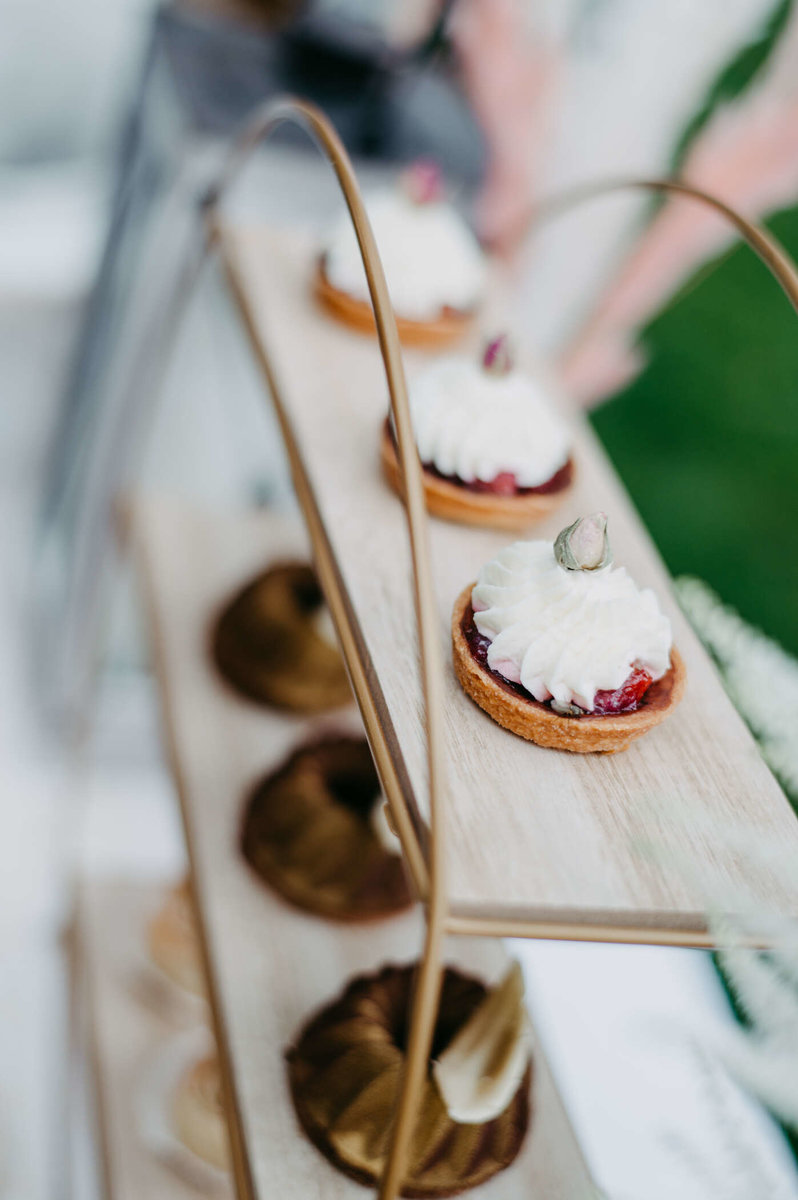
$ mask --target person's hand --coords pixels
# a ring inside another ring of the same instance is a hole
[[[464,0],[454,8],[450,32],[460,59],[466,89],[488,145],[488,172],[478,210],[479,231],[484,240],[499,252],[510,253],[518,241],[532,203],[540,148],[546,132],[549,98],[556,79],[556,58],[550,47],[535,44],[526,23],[523,5],[517,0]]]

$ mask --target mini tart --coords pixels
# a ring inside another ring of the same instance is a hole
[[[434,473],[422,464],[424,491],[428,511],[433,515],[458,523],[517,531],[525,529],[548,516],[558,508],[569,493],[573,484],[574,472],[574,461],[570,457],[556,477],[557,485],[552,490],[526,491],[514,496],[505,496],[472,490],[468,486],[455,483]],[[389,485],[402,498],[403,494],[401,471],[395,443],[390,426],[390,420],[386,419],[382,431],[380,443],[380,457],[383,473]]]
[[[237,692],[258,703],[293,712],[305,714],[320,712],[351,702],[351,691],[341,655],[316,629],[314,621],[323,606],[323,596],[312,567],[301,563],[283,563],[272,567],[254,579],[233,598],[215,622],[212,632],[212,656],[221,675]]]
[[[366,740],[349,737],[329,737],[297,749],[278,770],[256,786],[247,803],[241,834],[241,853],[259,877],[295,907],[338,921],[367,921],[405,910],[412,902],[400,855],[391,853],[381,842],[371,822],[373,810],[382,802],[379,783]]]
[[[355,1181],[371,1186],[378,1181],[384,1166],[404,1066],[406,1038],[415,966],[386,966],[378,973],[353,979],[340,998],[326,1007],[305,1026],[287,1057],[290,1088],[298,1119],[307,1136],[332,1164]],[[423,1089],[409,1153],[406,1178],[401,1194],[410,1197],[452,1196],[483,1183],[511,1164],[519,1152],[529,1123],[531,1063],[509,1104],[498,1117],[480,1124],[457,1124],[449,1115],[430,1072]],[[430,1060],[440,1055],[487,994],[484,985],[452,968],[445,970]]]
[[[472,324],[475,312],[457,310],[446,306],[434,320],[414,320],[395,314],[399,337],[404,345],[425,348],[441,348],[452,344],[464,336]],[[374,334],[376,330],[376,323],[370,302],[356,298],[332,285],[326,275],[323,255],[318,259],[314,280],[314,292],[322,307],[337,319],[361,333]]]
[[[649,687],[639,708],[631,712],[609,715],[562,716],[525,693],[520,695],[518,686],[504,680],[496,673],[482,667],[473,656],[464,631],[473,618],[471,595],[475,584],[470,584],[461,593],[455,603],[452,616],[453,663],[456,676],[466,694],[500,725],[521,737],[545,747],[580,753],[598,752],[613,753],[625,750],[632,741],[663,721],[678,704],[684,692],[686,673],[683,661],[675,647],[671,647],[671,667],[664,676]]]
[[[221,1085],[218,1064],[215,1057],[208,1057],[193,1065],[180,1079],[172,1103],[172,1119],[177,1137],[193,1153],[212,1166],[223,1171],[229,1169],[229,1146],[227,1125],[221,1098]]]
[[[205,997],[205,981],[188,882],[184,882],[170,890],[162,907],[150,923],[147,932],[147,941],[150,954],[157,966],[176,984],[194,995]]]

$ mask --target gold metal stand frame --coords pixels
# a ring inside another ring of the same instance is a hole
[[[413,569],[421,681],[424,702],[429,793],[429,828],[420,831],[410,811],[367,686],[354,623],[270,363],[260,339],[254,314],[236,275],[225,261],[228,281],[272,398],[290,461],[295,488],[311,536],[319,575],[334,619],[386,795],[411,873],[426,910],[426,934],[414,992],[405,1069],[389,1153],[379,1191],[380,1200],[394,1200],[400,1193],[439,1002],[444,937],[448,934],[492,936],[558,936],[556,927],[448,912],[444,849],[446,810],[446,751],[443,732],[443,657],[435,609],[421,468],[414,441],[398,332],[381,261],[351,162],[333,127],[317,108],[300,100],[282,97],[258,109],[235,145],[219,182],[208,198],[205,212],[209,247],[219,243],[219,202],[256,147],[285,121],[304,128],[334,169],[354,227],[365,268],[397,437]],[[581,188],[536,209],[529,222],[531,227],[582,202],[618,190],[632,188],[684,195],[710,206],[733,225],[773,273],[798,312],[798,273],[781,246],[768,234],[707,193],[680,181],[655,180],[619,180]],[[707,945],[706,940],[681,936],[677,932],[643,936],[637,931],[584,927],[585,938]],[[237,1183],[245,1196],[253,1195],[244,1149],[239,1137],[233,1136]],[[574,936],[574,926],[565,924],[561,936]],[[229,1077],[225,1091],[233,1092]]]

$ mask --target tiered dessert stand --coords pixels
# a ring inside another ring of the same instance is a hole
[[[209,246],[216,247],[278,417],[308,538],[411,879],[421,902],[418,912],[368,929],[340,929],[289,909],[253,882],[237,853],[238,820],[246,788],[300,738],[303,721],[255,711],[228,692],[208,663],[207,634],[213,615],[238,586],[270,561],[303,553],[306,535],[294,524],[265,513],[220,518],[152,497],[131,504],[130,535],[143,587],[171,763],[180,796],[230,1127],[235,1185],[241,1199],[357,1197],[362,1189],[334,1171],[301,1134],[291,1108],[282,1056],[304,1017],[339,991],[349,976],[387,959],[420,957],[405,1075],[380,1197],[391,1200],[399,1193],[436,1011],[443,959],[462,956],[496,976],[501,936],[711,946],[708,910],[756,906],[798,916],[798,877],[789,878],[763,843],[788,858],[798,855],[798,822],[670,593],[668,575],[615,475],[583,420],[573,418],[578,485],[566,512],[542,529],[546,537],[580,513],[602,509],[609,514],[616,559],[662,597],[688,671],[687,697],[666,723],[619,756],[571,755],[540,749],[500,729],[464,696],[447,661],[448,630],[452,601],[508,536],[427,520],[406,395],[404,365],[416,356],[401,350],[381,264],[350,162],[330,123],[307,103],[284,99],[267,105],[247,130],[206,210]],[[355,226],[370,286],[379,344],[339,326],[317,308],[310,292],[315,250],[310,239],[225,223],[217,203],[255,145],[285,120],[304,126],[333,165]],[[593,1194],[591,1182],[538,1045],[530,1136],[519,1160],[478,1192],[486,1198],[576,1198]],[[776,243],[718,202],[682,184],[648,182],[702,199],[734,222],[798,306],[798,276]],[[407,497],[404,507],[379,477],[378,437],[390,401]],[[489,308],[488,328],[497,328],[507,293],[499,280]]]

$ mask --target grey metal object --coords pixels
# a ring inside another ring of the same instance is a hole
[[[383,61],[365,39],[335,73],[313,56],[319,29],[298,25],[282,35],[270,35],[226,18],[197,13],[185,5],[167,4],[157,10],[135,98],[120,144],[116,184],[105,248],[64,391],[48,469],[34,576],[34,645],[39,692],[56,718],[80,715],[91,692],[98,641],[115,566],[112,501],[134,475],[175,328],[201,262],[200,205],[229,139],[252,108],[266,97],[288,90],[301,90],[323,105],[364,173],[423,155],[434,155],[466,194],[478,182],[483,166],[483,146],[477,127],[446,65],[434,60]],[[289,140],[265,157],[257,216],[296,220],[318,215],[318,166]],[[309,172],[307,187],[296,188],[296,173]],[[298,194],[306,207],[297,209]]]

